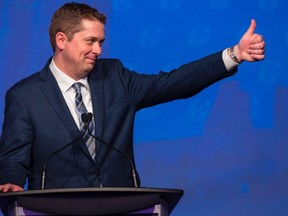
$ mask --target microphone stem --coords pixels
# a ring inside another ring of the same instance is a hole
[[[41,183],[41,189],[45,189],[46,175],[46,169],[44,168],[42,172]]]
[[[80,136],[82,137],[79,137],[75,140],[74,140],[71,142],[63,146],[59,149],[56,151],[55,151],[48,155],[47,159],[45,160],[41,175],[41,189],[45,189],[46,181],[46,167],[49,161],[52,157],[68,147],[82,139],[83,139],[84,136]]]
[[[82,122],[84,123],[86,130],[90,136],[91,136],[96,140],[102,143],[109,148],[110,148],[118,153],[122,156],[126,158],[129,161],[131,170],[132,170],[132,176],[134,184],[135,189],[136,188],[138,187],[136,171],[133,163],[131,159],[128,155],[109,144],[100,139],[93,135],[93,134],[89,129],[89,125],[92,120],[93,114],[91,113],[83,113],[81,116]],[[101,181],[100,184],[101,186]]]
[[[136,188],[138,188],[137,177],[134,165],[132,161],[129,156],[122,152],[116,148],[100,139],[95,136],[88,130],[89,135],[93,137],[96,140],[102,143],[109,148],[110,148],[117,152],[124,157],[129,161],[132,173],[132,176],[135,189]]]
[[[137,178],[136,175],[134,167],[132,170],[132,175],[134,183],[134,187],[137,188],[138,188]]]

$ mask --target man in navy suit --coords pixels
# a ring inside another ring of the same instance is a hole
[[[0,149],[0,191],[5,192],[22,190],[28,176],[28,189],[40,189],[41,171],[49,155],[71,142],[68,147],[51,157],[46,168],[46,188],[53,188],[114,186],[125,187],[134,186],[131,174],[131,167],[127,158],[105,145],[100,141],[93,142],[96,148],[92,150],[95,157],[89,152],[84,139],[78,139],[82,137],[81,128],[81,121],[75,101],[76,94],[74,83],[80,83],[83,102],[88,112],[93,113],[92,123],[94,127],[93,133],[99,138],[130,157],[134,164],[133,147],[133,127],[135,114],[140,109],[177,99],[191,97],[210,85],[235,73],[239,64],[243,61],[258,61],[264,59],[265,43],[262,36],[254,33],[257,24],[253,19],[250,26],[237,45],[201,59],[184,65],[168,73],[163,72],[156,75],[139,74],[126,69],[118,59],[98,59],[102,51],[102,44],[105,40],[104,29],[106,17],[95,9],[87,5],[75,3],[67,3],[57,10],[53,16],[49,31],[51,44],[54,51],[54,55],[42,70],[19,82],[7,91],[6,98],[5,116],[1,138]]]

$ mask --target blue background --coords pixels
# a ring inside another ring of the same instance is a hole
[[[89,0],[83,2],[96,7],[108,16],[103,57],[120,58],[127,67],[142,73],[157,73],[161,70],[168,71],[188,62],[236,44],[249,25],[252,17],[257,20],[257,32],[264,35],[267,45],[266,57],[265,61],[254,63],[243,63],[235,76],[217,83],[190,99],[177,101],[153,107],[139,112],[135,124],[135,150],[137,167],[142,179],[142,187],[179,188],[185,190],[185,194],[172,214],[177,216],[186,215],[200,216],[207,215],[254,215],[275,215],[280,216],[288,215],[288,92],[287,54],[288,46],[288,2],[284,0],[245,0],[239,1],[223,0],[127,0]],[[0,117],[0,125],[3,121],[4,103],[5,92],[11,85],[23,78],[41,69],[52,54],[48,36],[48,29],[52,13],[67,1],[12,0],[0,0]]]

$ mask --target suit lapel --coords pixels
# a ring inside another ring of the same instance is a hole
[[[103,100],[104,102],[103,93],[103,81],[91,76],[90,78],[89,76],[89,83],[91,91],[91,96],[93,108],[93,115],[95,123],[95,134],[102,137],[103,133],[104,115],[104,105]]]
[[[91,95],[93,107],[93,114],[95,125],[95,133],[96,137],[102,139],[104,133],[105,117],[105,111],[104,106],[105,102],[104,93],[104,76],[101,70],[96,66],[94,71],[90,74],[88,79],[91,91]],[[108,150],[109,149],[100,142],[96,140],[96,159],[99,165],[101,165],[101,160],[102,162],[104,158]]]
[[[72,116],[59,87],[52,73],[49,68],[49,64],[47,64],[45,68],[40,72],[40,79],[44,81],[43,85],[41,85],[41,89],[46,98],[49,102],[58,117],[62,122],[65,126],[71,135],[74,140],[81,136],[81,133],[78,128]],[[82,142],[84,143],[80,145],[85,154],[92,160],[84,141]]]

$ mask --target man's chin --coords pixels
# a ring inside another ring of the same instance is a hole
[[[96,64],[90,64],[85,68],[84,72],[86,75],[87,76],[93,69],[95,65]]]
[[[87,71],[88,70],[90,69],[91,71],[94,67],[96,63],[96,61],[91,62],[93,61],[89,62],[88,64],[86,64]]]
[[[93,65],[93,68],[95,64],[97,60],[97,59],[86,59],[86,62],[91,65]]]

